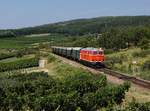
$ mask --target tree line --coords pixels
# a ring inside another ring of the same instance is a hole
[[[113,27],[127,27],[144,26],[148,26],[146,25],[150,24],[150,16],[120,16],[118,17],[112,16],[108,17],[101,17],[89,19],[81,19],[69,21],[56,23],[52,24],[48,24],[34,27],[29,27],[20,29],[2,30],[0,32],[0,37],[4,37],[3,35],[11,36],[14,35],[18,36],[34,34],[49,33],[56,33],[72,35],[82,35],[90,33],[100,33],[104,32]]]
[[[111,49],[116,50],[123,49],[131,47],[141,47],[143,49],[148,49],[150,46],[150,27],[140,26],[135,27],[113,28],[112,28],[107,31],[100,34],[96,33],[97,34],[88,34],[81,36],[71,36],[67,38],[69,39],[62,40],[62,44],[58,44],[61,46],[70,46],[87,47],[101,47],[107,49]]]

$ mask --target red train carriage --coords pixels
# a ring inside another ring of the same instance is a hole
[[[104,64],[103,63],[105,58],[104,57],[104,51],[102,49],[92,48],[84,48],[80,50],[80,61],[81,61],[87,64],[95,67],[96,65],[96,67],[99,66],[103,66]]]

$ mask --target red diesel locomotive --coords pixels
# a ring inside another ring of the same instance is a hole
[[[104,55],[104,51],[100,48],[101,49],[91,48],[84,48],[80,50],[80,61],[81,61],[86,64],[92,66],[98,66],[96,67],[100,66],[103,66],[104,64],[103,63],[105,59]]]

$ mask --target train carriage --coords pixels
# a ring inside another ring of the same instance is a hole
[[[60,49],[63,51],[61,51],[61,55],[64,56],[66,56],[66,48],[64,47]]]
[[[61,48],[58,48],[58,54],[61,55]]]
[[[71,57],[75,60],[80,60],[80,50],[83,48],[79,47],[76,47],[72,49],[72,53]]]
[[[69,47],[67,48],[66,49],[66,57],[71,58],[73,48]]]

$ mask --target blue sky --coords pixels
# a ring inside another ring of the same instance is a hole
[[[150,15],[150,0],[0,0],[0,29],[13,28],[17,28],[30,26],[34,26],[44,24],[51,23],[73,19],[84,18],[89,18],[103,16],[111,16],[132,15]]]

